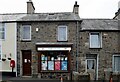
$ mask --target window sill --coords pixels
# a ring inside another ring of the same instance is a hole
[[[5,39],[0,39],[0,41],[5,41]]]
[[[120,71],[113,71],[113,73],[111,74],[115,75],[119,75],[120,73]]]
[[[52,70],[43,70],[39,72],[47,72],[45,73],[49,72],[53,72],[53,73],[57,72],[61,72],[68,73],[68,70],[62,70],[58,71]]]
[[[21,42],[31,42],[31,40],[21,40]]]
[[[91,47],[88,49],[102,49],[102,47]]]
[[[61,40],[57,40],[57,42],[68,42],[68,40],[63,41]]]

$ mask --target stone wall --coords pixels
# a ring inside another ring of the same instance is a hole
[[[80,36],[79,49],[80,51],[78,52],[80,53],[79,56],[79,63],[80,61],[79,67],[79,71],[82,72],[86,72],[86,68],[85,64],[86,66],[86,60],[85,62],[86,58],[86,54],[97,54],[98,56],[98,79],[102,79],[104,76],[104,72],[107,73],[112,71],[112,58],[115,52],[116,53],[120,53],[119,51],[118,40],[118,36],[119,32],[111,32],[105,31],[107,32],[103,31],[101,32],[102,36],[102,48],[93,49],[89,48],[89,35],[90,31],[82,31],[81,33],[80,31],[80,35],[79,38]],[[98,32],[100,31],[96,31],[94,32]],[[108,72],[105,72],[106,71]]]
[[[57,34],[58,26],[61,25],[66,25],[68,30],[68,41],[66,42],[61,42],[64,43],[73,43],[71,53],[70,51],[71,59],[71,70],[75,70],[76,68],[75,61],[76,61],[75,57],[76,59],[76,25],[77,27],[76,22],[20,22],[19,24],[18,22],[17,35],[17,52],[18,66],[17,71],[18,69],[18,75],[22,76],[22,57],[21,50],[32,50],[32,74],[35,75],[33,74],[38,74],[38,57],[36,49],[36,47],[35,43],[40,42],[58,42],[57,39]],[[27,42],[24,41],[24,42],[20,40],[20,34],[21,26],[24,24],[30,24],[32,29],[31,28],[32,32],[32,36],[31,34],[32,38],[31,41]],[[38,30],[36,33],[36,28],[38,28]]]

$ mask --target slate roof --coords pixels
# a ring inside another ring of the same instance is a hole
[[[118,28],[118,20],[110,19],[83,19],[81,25],[81,30],[120,30],[119,28],[120,28],[119,26]]]
[[[71,12],[63,12],[61,13],[37,13],[31,14],[21,13],[7,14],[0,14],[0,21],[10,21],[8,22],[13,21],[68,21],[72,20],[73,21],[80,20],[80,17],[78,15]]]
[[[24,16],[26,16],[26,14],[23,14],[19,13],[21,14],[18,13],[16,14],[0,14],[0,22],[5,22],[16,21]]]
[[[32,14],[28,14],[17,21],[67,21],[71,20],[75,21],[76,20],[80,20],[80,19],[79,15],[75,14],[71,12],[65,12],[61,13],[38,13]]]
[[[14,14],[16,13],[10,14],[0,14],[0,22],[10,22],[12,21],[17,22],[24,21],[22,22],[27,21],[34,21],[32,22],[37,21],[82,21],[81,24],[81,30],[120,30],[120,27],[118,27],[118,20],[112,19],[80,19],[80,17],[78,15],[71,12],[63,12],[61,13],[40,13],[30,14],[22,13],[18,13]]]

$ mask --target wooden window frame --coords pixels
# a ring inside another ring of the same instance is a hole
[[[24,41],[31,41],[31,25],[22,25],[22,28],[21,32],[22,30],[21,35],[21,40]],[[30,30],[30,36],[29,34],[30,38],[28,39],[24,39],[23,34],[23,30],[26,26],[28,28],[29,26]]]
[[[89,48],[102,48],[102,33],[101,32],[90,32],[89,35]],[[92,38],[91,37],[92,33],[94,33],[98,34],[99,42],[100,45],[96,47],[92,46],[91,45],[91,40]]]
[[[53,60],[54,62],[54,70],[47,70],[49,69],[45,70],[42,70],[42,63],[41,65],[42,62],[41,57],[42,53],[40,52],[39,51],[38,58],[38,71],[41,72],[70,72],[70,55],[69,54],[68,52],[70,51],[66,51],[66,54],[67,52],[68,54],[67,53],[66,56],[68,58],[67,61],[67,70],[61,70],[61,67],[60,70],[55,70],[55,60]],[[48,61],[52,61],[51,60],[47,60],[47,67],[48,65]],[[62,60],[58,60],[60,61],[60,66],[62,61]],[[42,52],[44,52],[43,50]],[[65,59],[64,61],[66,61]]]
[[[68,39],[68,30],[67,32],[68,29],[66,25],[62,25],[58,26],[58,37],[57,36],[58,40],[59,41],[67,41]],[[62,28],[64,28],[62,27],[66,28],[66,39],[65,40],[61,40],[59,37],[60,37],[59,33],[59,29]]]

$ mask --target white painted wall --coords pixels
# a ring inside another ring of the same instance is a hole
[[[0,70],[0,71],[5,72],[11,72],[12,70],[12,68],[10,66],[10,60],[8,60],[8,57],[10,57],[10,53],[11,53],[11,57],[13,61],[14,59],[16,63],[16,46],[17,48],[16,43],[16,23],[5,23],[5,31],[6,31],[5,35],[6,33],[5,40],[2,40],[2,57],[3,59],[5,53],[6,55],[6,61],[0,61],[0,67],[1,67],[2,64],[2,68],[0,68]],[[16,72],[16,68],[15,66],[14,72]]]

